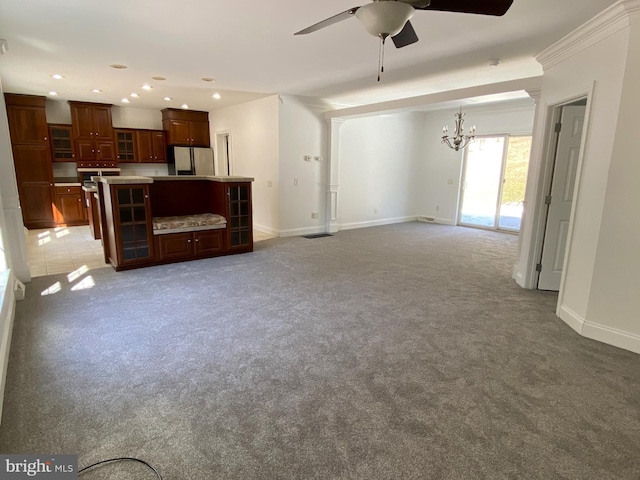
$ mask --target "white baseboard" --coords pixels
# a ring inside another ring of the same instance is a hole
[[[15,315],[15,308],[16,298],[14,290],[14,285],[16,281],[11,270],[0,273],[0,364],[0,423],[1,419],[7,371],[13,326]]]
[[[561,306],[558,310],[558,316],[573,329],[582,336],[610,345],[640,354],[640,335],[620,330],[588,321],[584,319],[571,309],[565,306]]]
[[[326,226],[322,225],[324,226],[306,227],[284,230],[279,231],[279,237],[289,237],[294,236],[309,235],[323,233],[327,232]]]
[[[584,324],[582,334],[583,336],[611,345],[640,354],[640,336],[632,333],[593,323],[587,321]]]
[[[557,315],[568,325],[574,330],[582,336],[583,327],[585,320],[570,308],[565,306],[559,306],[558,308]]]
[[[418,216],[408,216],[406,217],[399,217],[376,220],[358,222],[346,223],[342,223],[338,226],[340,230],[346,230],[378,226],[401,223],[416,221]]]
[[[438,224],[455,226],[457,224],[454,220],[431,216],[429,215],[419,215],[415,218],[419,221],[427,223],[434,223]]]
[[[253,227],[254,229],[266,234],[274,236],[280,236],[280,231],[277,230],[263,225],[253,223]]]

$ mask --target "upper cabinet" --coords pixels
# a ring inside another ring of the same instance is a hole
[[[30,145],[41,144],[48,144],[48,131],[44,103],[44,97],[39,97],[27,95],[10,94],[6,94],[7,112],[9,123],[11,127],[11,140],[13,145],[26,144]]]
[[[152,130],[136,130],[137,141],[138,161],[142,163],[166,163],[166,144],[164,131]]]
[[[209,112],[175,109],[169,108],[162,110],[163,120],[163,128],[167,135],[167,145],[172,146],[189,146],[210,147],[210,141],[208,113]]]
[[[74,131],[74,135],[76,139],[98,139],[113,140],[113,133],[111,113],[111,105],[69,101],[71,109],[72,123]]]
[[[49,124],[49,134],[52,157],[53,161],[60,162],[75,162],[75,148],[72,131],[72,126],[63,124]]]
[[[115,162],[116,158],[114,135],[111,116],[111,105],[69,101],[76,151],[78,161]]]

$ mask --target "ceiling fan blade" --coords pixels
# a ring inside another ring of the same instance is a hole
[[[300,31],[295,33],[294,35],[299,35],[311,33],[323,28],[331,25],[338,22],[346,19],[354,15],[355,13],[360,7],[355,7],[335,15],[315,24]]]
[[[428,6],[413,6],[417,10],[432,10],[465,13],[499,16],[504,15],[512,5],[513,0],[432,0]]]
[[[399,33],[392,37],[393,42],[396,48],[401,48],[408,45],[418,42],[418,37],[410,21],[407,21],[404,27]]]

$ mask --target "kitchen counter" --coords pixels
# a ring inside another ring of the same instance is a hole
[[[226,183],[243,182],[251,182],[255,179],[251,177],[233,176],[212,176],[190,175],[181,175],[179,176],[155,176],[151,177],[141,176],[119,176],[97,177],[93,177],[95,180],[108,185],[135,184],[148,184],[156,182],[169,181],[175,181],[194,180]]]

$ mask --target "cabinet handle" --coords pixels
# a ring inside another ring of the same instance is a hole
[[[95,153],[95,151],[96,150],[92,149],[92,153]]]
[[[97,132],[94,134],[97,136],[100,134]]]
[[[199,239],[195,239],[196,242],[199,242]]]
[[[93,136],[93,132],[90,132],[90,136]]]
[[[100,150],[98,150],[98,153],[100,153]]]
[[[68,187],[67,192],[71,192],[71,191]]]
[[[149,195],[147,194],[143,197],[145,198],[149,198]]]
[[[44,141],[47,141],[48,139],[49,138],[45,136],[44,139]]]
[[[191,243],[191,239],[188,239],[188,243]]]

